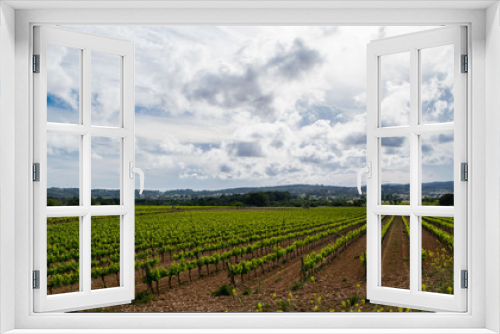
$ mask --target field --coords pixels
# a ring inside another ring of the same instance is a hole
[[[136,298],[132,304],[89,311],[100,312],[258,312],[264,311],[331,312],[413,311],[371,304],[365,299],[366,218],[365,208],[266,208],[192,207],[136,206],[136,257]],[[453,294],[453,218],[424,217],[422,221],[422,290]],[[54,218],[48,220],[48,290],[50,294],[78,291],[78,230],[78,221],[73,218]],[[382,286],[409,289],[409,217],[383,216],[382,221]],[[92,290],[119,286],[119,217],[93,217],[92,222]]]

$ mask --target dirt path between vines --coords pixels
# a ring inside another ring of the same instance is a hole
[[[126,305],[107,308],[106,311],[129,312],[254,312],[258,309],[272,312],[278,310],[304,312],[318,311],[327,312],[332,310],[349,312],[352,306],[356,305],[353,310],[367,311],[380,310],[382,306],[364,302],[366,295],[365,272],[358,257],[366,251],[366,234],[354,240],[332,261],[325,264],[313,274],[314,280],[309,279],[304,282],[300,282],[301,255],[262,274],[262,268],[258,268],[256,277],[252,271],[242,284],[238,279],[235,296],[215,296],[210,293],[225,283],[229,283],[226,271],[221,270],[206,277],[206,268],[202,269],[205,275],[198,279],[197,268],[192,273],[195,280],[189,284],[187,274],[183,275],[181,284],[177,285],[176,278],[172,278],[174,288],[168,289],[168,278],[162,279],[160,287],[160,295],[155,294],[151,301],[137,305]],[[396,216],[384,242],[383,251],[388,253],[383,270],[387,272],[394,270],[400,277],[403,270],[408,271],[408,259],[409,244],[401,217]],[[423,229],[423,246],[432,249],[442,248],[433,236]],[[331,236],[329,242],[316,246],[313,250],[317,252],[333,241]],[[395,283],[407,284],[403,278]],[[385,311],[398,309],[384,306]],[[143,284],[138,282],[142,289]]]
[[[319,295],[326,291],[333,291],[333,286],[326,286],[334,283],[339,286],[349,284],[342,281],[342,277],[325,285],[330,279],[321,280],[314,282],[307,282],[303,287],[294,292],[291,288],[294,283],[300,280],[301,264],[301,255],[291,260],[288,260],[284,265],[280,264],[277,268],[261,273],[262,268],[257,269],[257,277],[252,271],[243,284],[237,279],[236,296],[214,296],[210,293],[216,290],[224,283],[229,283],[226,271],[220,270],[216,273],[197,279],[197,269],[193,271],[192,276],[196,278],[193,282],[189,283],[187,274],[182,275],[181,284],[177,286],[177,279],[173,278],[173,289],[168,289],[168,277],[162,280],[160,286],[160,295],[155,294],[152,301],[138,305],[125,305],[106,308],[106,311],[131,312],[222,312],[226,311],[235,312],[254,312],[259,303],[272,309],[279,299],[285,300],[291,297],[287,294],[292,293],[292,299],[297,311],[307,311],[313,290]],[[353,256],[359,256],[364,250],[367,239],[363,236],[356,240],[341,254],[349,253]],[[333,237],[328,237],[328,242],[319,245],[310,250],[318,252],[329,243],[333,241]],[[347,261],[342,267],[347,271],[351,267]],[[358,266],[364,276],[358,259]],[[361,247],[355,247],[360,242]],[[356,225],[357,229],[363,225]],[[272,298],[273,294],[276,294],[276,298]],[[202,272],[206,273],[205,267]],[[328,292],[329,297],[333,294]],[[305,254],[311,252],[306,250]],[[141,279],[136,276],[137,281]]]
[[[395,217],[382,243],[382,270],[381,274],[382,278],[382,286],[395,288],[410,289],[409,253],[409,240],[408,236],[404,230],[404,224],[400,216],[395,216]]]

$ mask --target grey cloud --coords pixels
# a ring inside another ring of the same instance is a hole
[[[454,138],[454,135],[452,134],[440,134],[438,138],[439,143],[444,143],[453,142]]]
[[[344,165],[344,166],[348,168],[351,167],[356,167],[365,164],[366,158],[365,156],[351,156],[347,158]]]
[[[304,163],[310,164],[323,165],[329,165],[331,160],[332,159],[336,157],[332,154],[330,154],[326,156],[321,156],[317,150],[316,150],[312,152],[309,152],[299,157],[299,160]]]
[[[406,140],[406,138],[404,137],[384,137],[386,138],[382,138],[381,143],[382,146],[391,147],[399,147],[403,146]]]
[[[314,123],[318,120],[329,120],[332,124],[337,123],[343,123],[347,121],[347,119],[343,119],[343,110],[336,107],[332,107],[321,105],[313,104],[309,104],[309,101],[303,100],[298,100],[295,106],[296,110],[298,110],[301,116],[300,127],[310,125]]]
[[[230,144],[229,148],[233,155],[240,157],[263,157],[264,155],[262,151],[262,149],[259,143],[255,142],[236,142],[238,143]]]
[[[240,75],[221,73],[216,74],[214,73],[203,72],[198,74],[191,83],[187,84],[184,88],[184,93],[189,99],[197,101],[204,101],[212,105],[227,108],[237,108],[239,107],[250,108],[259,113],[268,113],[273,112],[272,105],[274,98],[272,94],[265,94],[262,90],[258,82],[258,72],[251,68],[247,68],[246,72]]]
[[[211,143],[193,143],[194,147],[201,149],[203,152],[207,152],[213,149],[217,149],[220,148],[220,145]]]
[[[347,146],[360,145],[366,145],[366,133],[362,132],[358,132],[354,133],[347,135],[343,141],[343,144]]]
[[[421,147],[423,153],[426,153],[433,152],[433,149],[431,145],[427,145],[426,144],[422,145],[422,149]]]
[[[389,146],[390,147],[384,147],[383,155],[384,154],[386,156],[397,156],[402,155],[399,153],[401,153],[397,148]]]
[[[440,87],[438,95],[435,99],[424,101],[422,101],[422,116],[425,121],[450,122],[454,121],[454,113],[453,102],[454,104],[453,87]],[[440,101],[446,101],[447,105],[443,112],[439,112],[436,104]]]
[[[220,166],[220,172],[225,173],[231,172],[232,169],[228,166],[227,165],[224,165]]]
[[[308,48],[301,39],[297,38],[289,51],[284,51],[269,60],[267,67],[270,68],[275,69],[284,77],[290,80],[292,80],[300,78],[304,72],[310,71],[315,66],[322,63],[323,60],[318,51]]]
[[[284,144],[283,140],[281,140],[276,138],[269,144],[273,147],[278,149],[283,147],[284,145]]]
[[[274,164],[270,165],[272,166],[267,166],[265,169],[266,174],[269,176],[277,176],[279,173],[280,172],[278,167]]]

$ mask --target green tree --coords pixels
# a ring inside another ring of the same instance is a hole
[[[443,194],[439,199],[439,205],[442,206],[453,206],[454,204],[454,195],[452,194]]]

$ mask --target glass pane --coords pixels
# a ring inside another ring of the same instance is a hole
[[[422,167],[422,205],[454,206],[454,200],[454,134],[434,134],[432,135],[421,135]]]
[[[97,137],[92,137],[91,151],[92,169],[92,175],[91,179],[92,185],[92,205],[120,205],[120,199],[121,154],[121,138]]]
[[[80,59],[81,50],[48,44],[47,49],[47,121],[49,122],[78,124],[80,121],[79,113],[81,72]]]
[[[79,291],[79,253],[80,245],[79,241],[80,233],[80,217],[58,217],[56,218],[47,218],[47,293],[50,295]]]
[[[409,205],[410,195],[409,189],[410,177],[410,158],[409,139],[406,137],[389,137],[381,139],[381,205]]]
[[[91,269],[92,281],[91,285],[93,290],[120,286],[120,216],[96,216],[91,218]]]
[[[380,92],[381,110],[380,114],[382,127],[393,126],[398,126],[409,125],[410,121],[410,52],[404,52],[390,55],[385,55],[380,57]]]
[[[454,118],[454,95],[453,91],[454,77],[454,45],[447,45],[438,47],[423,49],[420,51],[421,71],[421,96],[422,118],[422,123],[432,123],[453,122]]]
[[[47,133],[47,206],[76,206],[80,205],[80,152],[80,136],[67,134],[57,134]]]
[[[453,255],[454,237],[454,218],[450,217],[422,217],[422,284],[421,289],[424,291],[448,294],[453,294],[454,279],[453,275],[454,271],[454,259]]]
[[[106,54],[96,52],[92,52],[91,59],[91,94],[92,98],[91,105],[91,121],[92,125],[118,127],[120,126],[121,94],[121,56]]]
[[[385,287],[399,288],[404,289],[409,289],[410,285],[410,271],[409,267],[410,263],[410,257],[409,253],[410,243],[409,237],[410,231],[410,218],[406,216],[386,216],[382,218],[381,231],[381,285]]]

